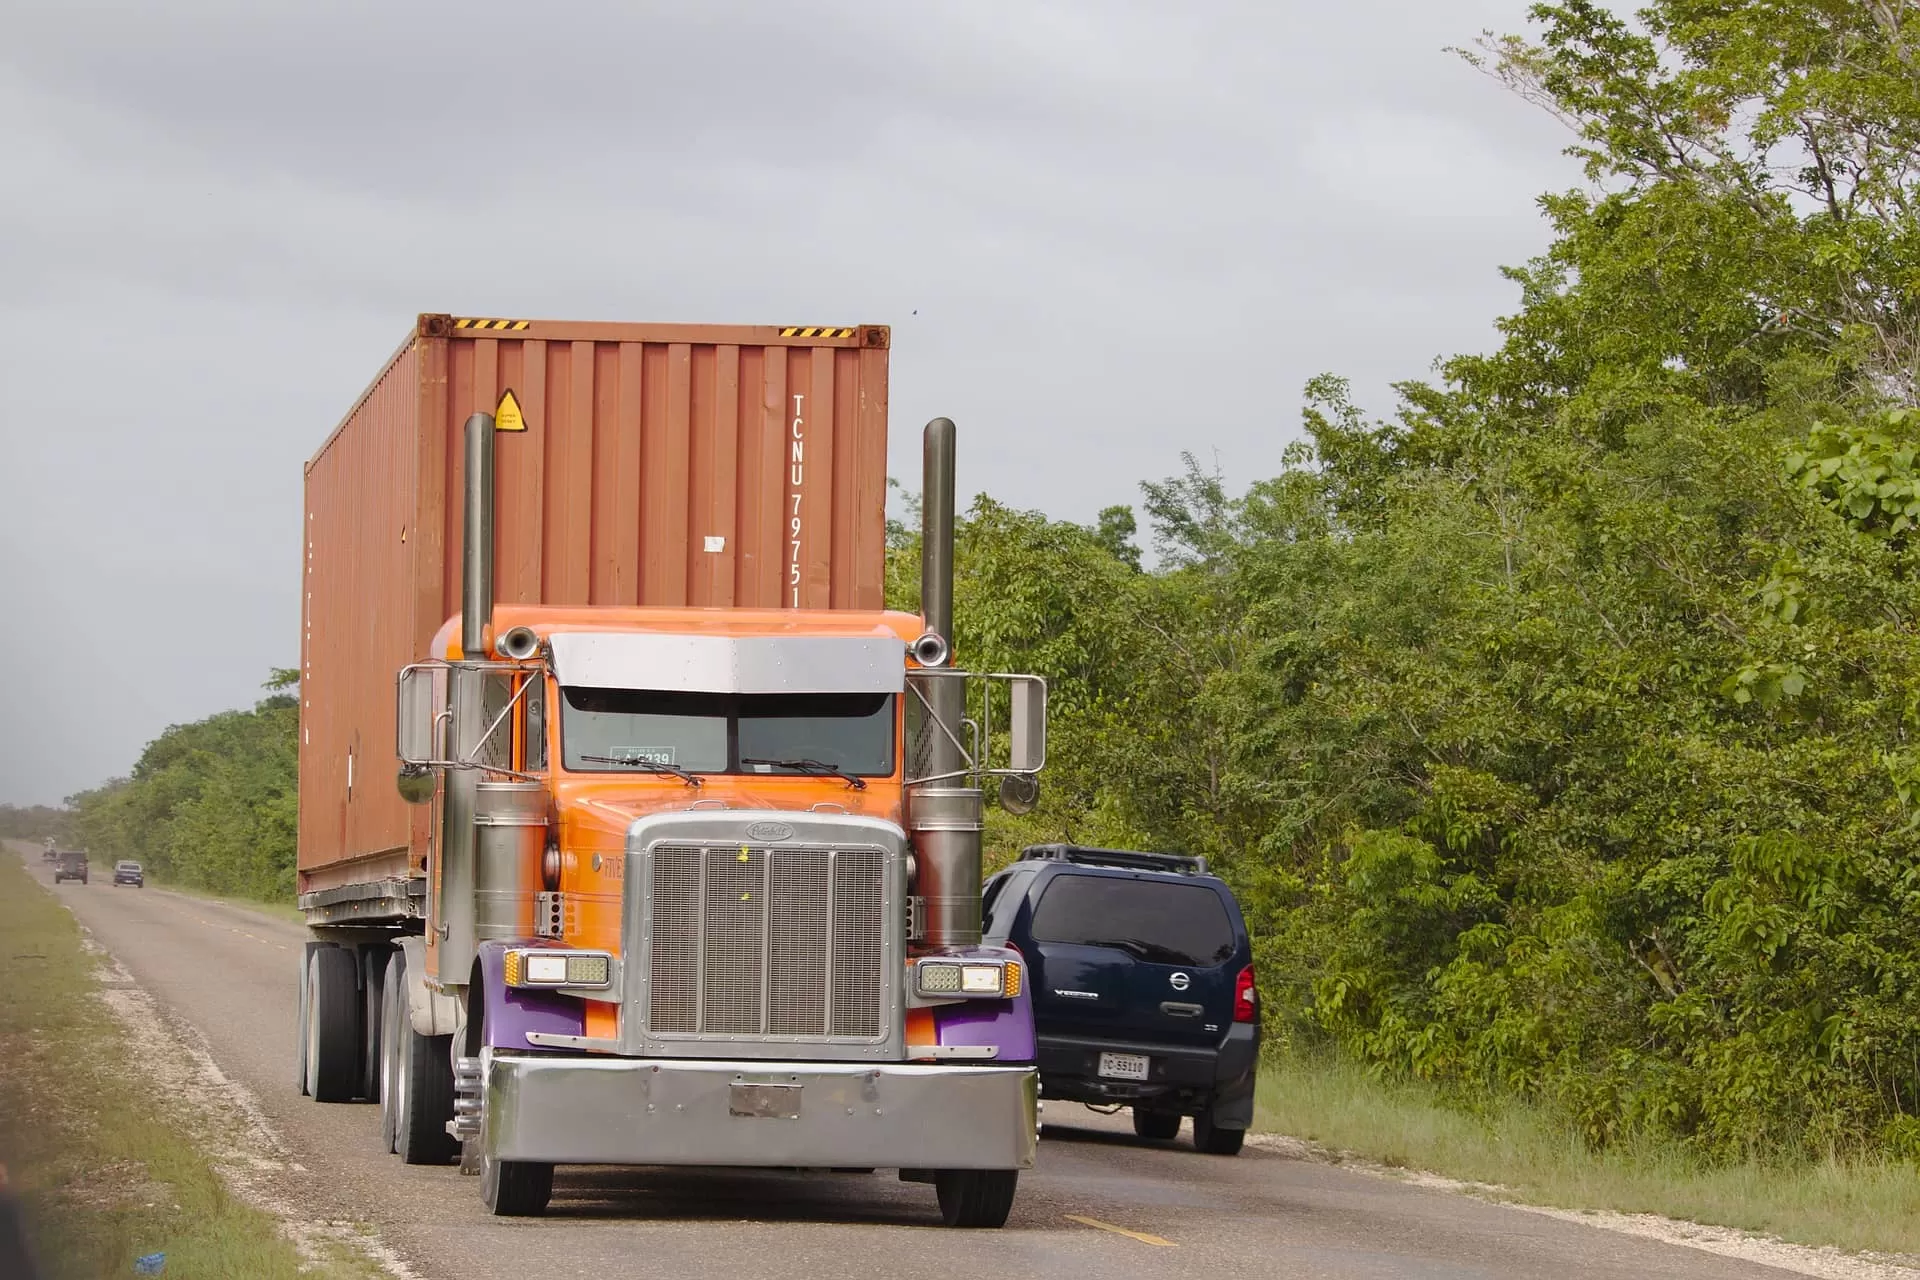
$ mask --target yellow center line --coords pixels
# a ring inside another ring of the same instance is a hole
[[[1177,1247],[1175,1243],[1160,1236],[1132,1230],[1089,1217],[1069,1214],[1064,1216],[1067,1220],[1087,1226],[1123,1236],[1151,1246],[1164,1247]]]
[[[263,938],[233,926],[225,926],[200,918],[198,922],[210,929],[226,928],[228,931],[264,944],[277,946],[284,950],[289,948],[284,944],[276,943],[269,939]]]

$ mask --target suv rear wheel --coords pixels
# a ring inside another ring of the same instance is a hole
[[[1142,1139],[1160,1141],[1172,1140],[1178,1136],[1182,1117],[1178,1112],[1155,1110],[1136,1105],[1132,1110],[1132,1118],[1135,1134]]]
[[[1196,1116],[1194,1120],[1194,1145],[1202,1153],[1223,1156],[1235,1156],[1241,1151],[1245,1137],[1245,1129],[1227,1129],[1216,1126],[1213,1121],[1211,1109]]]

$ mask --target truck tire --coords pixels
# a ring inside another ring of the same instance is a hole
[[[360,953],[365,972],[363,1025],[365,1032],[362,1056],[364,1076],[361,1095],[370,1103],[380,1102],[383,1073],[381,1051],[384,1027],[385,974],[392,952],[384,947],[367,947]]]
[[[406,1164],[443,1165],[451,1162],[459,1155],[459,1145],[445,1128],[453,1118],[454,1085],[450,1036],[423,1037],[413,1030],[408,1010],[405,953],[396,951],[387,968],[386,1031],[382,1038],[386,1073],[382,1099],[383,1121],[391,1119],[392,1148]]]
[[[1018,1170],[937,1170],[934,1180],[940,1208],[945,1225],[958,1228],[999,1228],[1006,1222],[1016,1193]]]
[[[309,974],[311,954],[315,948],[313,943],[308,943],[303,950],[298,969],[298,984],[296,1034],[296,1087],[300,1096],[308,1096],[307,1073],[307,1052],[308,1032],[307,1025],[311,1006]]]
[[[383,1153],[393,1153],[396,1148],[396,1109],[402,1091],[397,1079],[397,1057],[398,1033],[395,1028],[396,1011],[405,1007],[404,989],[398,986],[404,972],[400,955],[397,951],[390,959],[382,976],[382,1029],[378,1068],[381,1080],[379,1101],[382,1127],[381,1149]]]
[[[1133,1127],[1137,1136],[1145,1140],[1163,1141],[1172,1140],[1178,1136],[1182,1118],[1179,1112],[1156,1110],[1137,1105],[1132,1108]]]
[[[360,1023],[361,1001],[354,953],[335,944],[316,947],[309,959],[309,1010],[306,1047],[306,1090],[317,1102],[349,1102],[357,1095],[361,1082],[361,1052],[363,1033]]]
[[[551,1198],[554,1168],[551,1163],[494,1160],[483,1155],[481,1164],[482,1196],[486,1207],[494,1216],[538,1216],[544,1214]]]
[[[1201,1153],[1220,1156],[1237,1156],[1242,1149],[1246,1133],[1245,1129],[1229,1129],[1216,1126],[1213,1122],[1211,1109],[1199,1113],[1194,1120],[1194,1145]]]

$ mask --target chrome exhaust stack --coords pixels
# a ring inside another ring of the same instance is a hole
[[[465,985],[477,945],[477,805],[480,777],[477,768],[455,768],[445,771],[439,909],[438,977],[444,985]],[[461,648],[467,663],[487,662],[486,640],[493,609],[493,561],[495,420],[491,414],[475,413],[465,423],[465,472],[462,556]],[[485,725],[483,674],[477,669],[456,665],[449,673],[452,722],[457,740],[477,734]]]
[[[915,853],[916,895],[924,901],[924,942],[936,946],[973,946],[981,940],[981,876],[983,860],[984,793],[973,785],[965,751],[966,684],[959,677],[927,674],[914,678],[928,713],[913,771],[928,780],[911,788],[907,805],[908,829]],[[922,613],[927,631],[909,647],[915,661],[928,674],[947,670],[952,658],[955,536],[955,424],[942,416],[925,426],[922,495]]]

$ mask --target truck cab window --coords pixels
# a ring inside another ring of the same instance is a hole
[[[511,677],[504,673],[489,673],[484,678],[482,701],[482,719],[475,731],[483,729],[499,716],[500,722],[481,744],[475,755],[476,761],[485,767],[512,769],[512,716],[501,717],[501,711],[509,705],[513,695]]]
[[[547,765],[545,684],[542,678],[534,676],[523,698],[525,721],[525,743],[524,754],[525,768],[530,771],[543,771]]]

